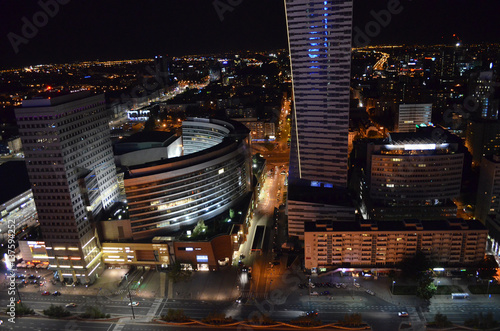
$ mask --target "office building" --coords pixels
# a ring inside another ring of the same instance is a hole
[[[294,104],[292,119],[290,165],[290,183],[297,179],[322,183],[339,187],[347,187],[348,132],[349,115],[352,12],[353,4],[351,0],[336,0],[332,1],[314,0],[287,0],[285,4],[286,8],[289,44],[291,61]]]
[[[472,119],[467,124],[465,145],[472,155],[472,162],[473,166],[479,166],[483,158],[483,157],[492,156],[500,152],[500,120]]]
[[[400,104],[399,107],[397,125],[397,132],[416,132],[416,127],[422,125],[426,126],[430,125],[431,121],[432,109],[432,104]]]
[[[131,233],[135,240],[167,235],[176,231],[193,228],[201,220],[208,220],[227,211],[253,193],[249,130],[238,122],[198,118],[189,118],[182,123],[182,144],[184,151],[183,155],[176,157],[168,157],[168,150],[176,151],[179,144],[176,139],[169,139],[171,145],[133,151],[134,158],[129,158],[126,153],[119,156],[122,160],[138,160],[135,164],[126,166],[124,180],[125,190],[129,209]],[[143,164],[141,160],[148,160]]]
[[[471,111],[477,111],[482,119],[493,120],[498,120],[499,116],[499,102],[500,96],[498,92],[496,94],[494,86],[498,85],[495,81],[495,76],[492,70],[488,71],[483,71],[472,74],[469,83],[469,93],[473,98],[476,104],[470,105]]]
[[[498,155],[484,157],[481,162],[478,185],[475,212],[475,217],[483,222],[487,220],[488,215],[492,215],[494,217],[499,214],[500,210],[500,156]]]
[[[317,196],[320,202],[312,201],[302,194],[293,194],[288,196],[286,212],[288,216],[289,228],[289,235],[303,239],[303,221],[320,217],[335,220],[344,220],[346,208],[353,212],[348,218],[354,219],[354,210],[346,201],[348,147],[349,141],[350,75],[353,1],[349,0],[322,1],[316,0],[289,0],[285,2],[294,99],[292,117],[289,174],[289,192],[314,191],[309,196]],[[339,198],[333,200],[327,196]]]
[[[367,207],[371,214],[371,218],[379,220],[395,220],[409,218],[429,219],[436,218],[448,218],[456,216],[456,207],[451,200],[459,197],[460,193],[464,160],[464,150],[460,148],[460,139],[444,131],[439,135],[435,134],[439,128],[426,128],[414,133],[391,133],[388,138],[369,143],[367,147],[367,182],[369,189],[369,198],[363,199],[371,204]]]
[[[99,240],[91,222],[115,202],[118,195],[118,188],[108,123],[108,116],[103,95],[91,95],[87,91],[67,94],[53,93],[22,102],[22,108],[16,109],[17,122],[24,149],[26,163],[43,237],[45,241],[51,268],[60,280],[77,281],[84,283],[92,283],[99,272],[103,270]]]

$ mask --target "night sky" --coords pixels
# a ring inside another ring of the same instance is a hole
[[[157,54],[178,55],[247,50],[267,50],[287,47],[284,7],[283,0],[82,0],[60,0],[58,12],[50,16],[44,16],[39,1],[0,0],[0,68],[43,63],[57,63],[81,60],[103,60],[141,58],[150,58]],[[400,0],[401,13],[392,15],[390,23],[375,36],[369,38],[369,44],[406,43],[406,44],[451,42],[451,37],[455,32],[465,43],[488,42],[500,42],[500,29],[497,24],[500,13],[500,0]],[[354,27],[364,30],[368,23],[374,19],[370,12],[384,10],[392,0],[354,0]],[[16,54],[8,36],[24,38],[22,30],[24,23],[23,18],[33,24],[34,16],[40,21],[38,31],[24,39]],[[232,9],[222,13],[222,21],[213,3]],[[57,0],[41,0],[40,2],[51,3]]]

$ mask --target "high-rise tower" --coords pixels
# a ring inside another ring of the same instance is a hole
[[[108,123],[109,118],[105,108],[105,100],[103,95],[92,95],[87,92],[58,94],[23,101],[22,107],[16,110],[17,122],[23,145],[28,172],[37,209],[42,232],[46,245],[51,268],[57,271],[57,276],[61,279],[78,280],[83,283],[93,282],[97,273],[104,269],[101,259],[101,252],[99,240],[91,224],[91,220],[103,210],[111,206],[118,196],[118,188]]]
[[[289,183],[290,183],[287,205],[289,235],[304,239],[304,220],[354,221],[354,209],[347,195],[348,126],[349,118],[352,17],[353,0],[286,0],[285,4],[288,30],[294,100],[292,119]]]
[[[294,96],[294,110],[292,120],[292,139],[290,161],[290,182],[297,180],[306,180],[325,187],[347,187],[348,138],[350,70],[352,27],[352,0],[286,0],[286,10]]]

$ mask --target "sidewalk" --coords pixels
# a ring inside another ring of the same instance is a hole
[[[214,301],[231,300],[237,298],[239,294],[237,276],[237,268],[231,267],[232,268],[213,272],[208,272],[200,271],[192,273],[188,281],[182,281],[169,284],[168,289],[168,299],[187,299],[209,301]]]
[[[83,285],[71,286],[64,286],[61,282],[51,283],[52,275],[51,271],[45,271],[43,275],[45,283],[41,286],[30,284],[18,289],[22,293],[40,293],[44,291],[48,291],[52,293],[57,290],[63,295],[103,296],[107,297],[114,300],[125,297],[129,293],[125,282],[120,286],[121,279],[127,273],[128,269],[106,269],[93,285],[87,286]],[[136,290],[131,290],[131,294],[137,297],[144,298],[153,298],[164,297],[161,294],[161,273],[153,270],[144,273],[141,283]],[[31,273],[27,270],[26,275]],[[163,278],[166,278],[164,274]]]

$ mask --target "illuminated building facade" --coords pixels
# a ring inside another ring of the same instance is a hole
[[[307,269],[357,266],[394,266],[403,261],[414,256],[418,251],[422,251],[428,259],[437,262],[441,266],[457,266],[472,265],[484,259],[486,251],[486,243],[488,231],[481,222],[474,220],[455,219],[421,220],[367,223],[349,222],[307,222],[305,226],[305,268]]]
[[[288,0],[285,2],[287,19],[294,99],[294,110],[292,116],[291,148],[290,157],[290,183],[297,179],[317,182],[342,188],[347,186],[348,133],[350,86],[351,39],[353,1],[349,0]]]
[[[249,145],[249,131],[241,123],[211,119],[190,118],[183,122],[182,135],[184,155],[177,157],[131,166],[126,170],[124,182],[129,211],[132,235],[134,239],[150,238],[167,234],[184,228],[191,227],[200,220],[207,220],[220,214],[238,203],[252,191],[252,175]]]
[[[318,188],[314,196],[325,195],[343,198],[338,199],[325,198],[328,204],[312,202],[302,195],[288,196],[287,209],[289,235],[303,239],[303,223],[305,219],[315,220],[321,217],[338,221],[354,217],[354,208],[346,206],[344,201],[347,196],[347,164],[348,158],[351,56],[352,18],[353,4],[352,0],[285,0],[294,104],[292,115],[289,178],[289,192],[307,187],[307,190]],[[345,216],[346,208],[353,211],[352,216]]]
[[[416,132],[416,125],[429,125],[431,122],[432,108],[432,104],[400,104],[399,108],[397,126],[397,132]]]
[[[444,133],[438,138],[433,128],[428,128],[415,133],[391,133],[387,139],[374,143],[368,144],[367,155],[368,182],[371,205],[372,218],[379,220],[385,220],[411,218],[427,219],[434,218],[448,218],[456,216],[456,207],[451,200],[460,195],[464,157],[464,152],[460,147],[459,138]]]
[[[50,267],[61,280],[78,281],[82,283],[92,283],[98,273],[103,270],[99,240],[91,224],[91,219],[97,218],[104,209],[108,209],[116,200],[118,193],[118,188],[109,131],[108,116],[103,95],[91,95],[87,92],[64,94],[51,94],[40,98],[23,101],[22,108],[16,109],[17,122],[24,149],[26,163],[43,237],[46,245]]]

